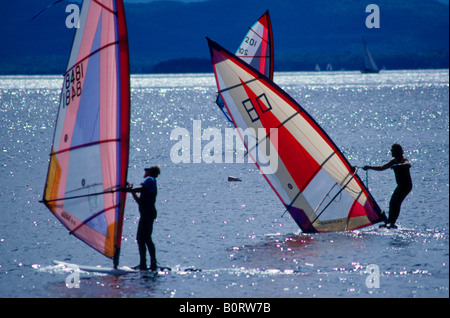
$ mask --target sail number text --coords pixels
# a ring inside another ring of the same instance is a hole
[[[244,43],[247,43],[249,47],[250,46],[256,47],[258,42],[258,41],[254,39],[247,36],[244,41]],[[248,54],[248,49],[246,49],[242,47],[240,47],[238,51],[239,54],[247,56]]]
[[[65,75],[63,95],[62,100],[63,98],[63,107],[68,107],[71,102],[77,97],[81,96],[82,88],[82,81],[81,81],[84,77],[84,72],[83,63],[80,63],[73,68],[68,72]]]

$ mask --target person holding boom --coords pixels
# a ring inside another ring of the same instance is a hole
[[[144,179],[146,179],[140,184],[143,185],[139,188],[128,189],[139,206],[140,217],[137,234],[137,240],[140,257],[140,264],[136,268],[143,270],[147,270],[146,257],[146,251],[148,250],[151,257],[151,261],[150,270],[154,271],[157,270],[156,251],[155,246],[152,240],[153,224],[157,216],[157,211],[155,207],[155,204],[157,192],[157,184],[156,179],[160,173],[160,168],[157,166],[153,166],[145,169]],[[141,196],[137,196],[139,192]]]
[[[364,166],[363,169],[367,170],[371,169],[377,171],[383,171],[390,168],[394,171],[397,186],[392,195],[389,206],[389,216],[386,223],[379,227],[398,228],[395,224],[399,216],[402,202],[411,191],[413,186],[410,171],[411,165],[407,158],[403,156],[403,150],[400,144],[393,144],[391,148],[391,152],[393,159],[381,166]]]

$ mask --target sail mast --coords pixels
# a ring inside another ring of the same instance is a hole
[[[120,161],[120,171],[121,169],[120,181],[121,185],[125,186],[127,182],[127,177],[129,157],[130,119],[130,76],[129,53],[127,29],[125,13],[123,1],[121,0],[116,2],[118,25],[119,51],[120,75],[119,77],[121,85],[120,96],[121,109],[120,124],[121,128]],[[118,216],[118,220],[116,224],[116,233],[115,252],[113,260],[114,267],[118,267],[120,252],[126,198],[127,192],[119,192],[118,195],[120,196],[119,200],[120,204]]]

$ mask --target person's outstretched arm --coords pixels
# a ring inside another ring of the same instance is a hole
[[[381,166],[365,166],[364,165],[363,170],[370,170],[368,169],[379,171],[383,171],[392,167],[395,163],[395,158],[387,163]]]

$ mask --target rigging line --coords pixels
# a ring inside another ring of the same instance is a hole
[[[218,93],[220,94],[227,91],[232,89],[237,88],[246,84],[248,84],[252,82],[256,81],[260,79],[260,77],[255,77],[257,78],[254,78],[248,81],[232,86],[229,87],[219,91]]]
[[[356,169],[354,173],[351,177],[346,183],[336,194],[324,208],[311,223],[312,225],[331,204],[337,197],[348,185],[353,179],[356,175]]]
[[[102,140],[94,142],[83,144],[72,147],[67,148],[54,152],[51,153],[50,156],[56,155],[61,153],[78,149],[92,146],[104,143],[113,142],[119,142],[122,140],[120,139],[105,139],[107,140]]]
[[[314,213],[318,212],[317,211],[327,198],[331,192],[338,184],[336,181],[334,184],[328,192],[323,198],[316,208],[314,209]]]
[[[125,188],[116,188],[118,189],[114,189],[101,192],[93,193],[82,195],[67,197],[54,199],[48,200],[44,199],[39,201],[39,202],[44,203],[54,202],[59,201],[75,199],[87,197],[96,196],[105,194],[118,192],[121,191],[125,191]]]
[[[309,179],[307,183],[308,185],[317,174],[320,170],[322,170],[325,165],[336,153],[336,151],[333,151],[320,165],[320,167],[312,174],[310,179]],[[318,205],[314,210],[315,213],[317,211],[328,196],[329,194],[334,188],[334,187],[339,184],[336,182],[331,188]]]
[[[301,193],[300,189],[299,192],[297,194],[288,206],[282,215],[282,218],[284,215],[294,203],[297,199]],[[323,167],[333,156],[333,155],[337,153],[334,150],[322,163],[318,171],[323,168]],[[315,213],[320,206],[331,191],[337,184],[336,182],[327,194],[314,211]],[[318,173],[316,172],[313,176],[314,176]],[[308,185],[309,183],[311,181],[308,181]],[[312,181],[312,178],[311,179]]]
[[[78,188],[74,188],[73,190],[66,191],[65,194],[67,195],[74,192],[78,192],[82,190],[83,189],[88,190],[96,187],[103,186],[103,184],[101,183],[94,183],[92,184],[86,185]],[[113,188],[112,186],[111,188]]]
[[[244,58],[268,58],[271,56],[269,55],[256,55],[252,56],[248,55],[236,55],[237,57]]]
[[[68,73],[79,64],[81,63],[92,56],[93,55],[106,48],[114,45],[119,44],[120,41],[115,41],[110,43],[109,43],[91,52],[91,53],[75,63],[72,67],[68,68],[66,72],[65,71],[64,76]]]
[[[368,190],[369,188],[368,173],[368,168],[366,171],[366,186]]]
[[[347,220],[345,230],[347,230],[349,225],[350,219],[350,214],[351,210],[350,210],[348,215],[347,216]],[[361,187],[361,190],[355,199],[355,202],[357,202],[361,196],[364,192],[364,191]],[[353,204],[355,204],[354,202]]]
[[[285,213],[289,211],[289,210],[293,205],[294,203],[297,199],[301,193],[300,189],[294,198],[291,202],[287,207],[285,211],[284,212],[281,217],[283,217]]]
[[[251,31],[262,40],[262,41],[267,43],[267,44],[271,43],[267,40],[266,40],[261,36],[251,27],[249,27],[250,32]]]
[[[308,180],[306,184],[309,184],[315,177],[318,173],[325,165],[336,153],[336,152],[334,149],[333,151],[320,165],[314,172]]]
[[[46,10],[53,6],[54,5],[60,2],[65,1],[63,0],[57,0],[43,8],[32,17],[31,20],[33,20]]]
[[[85,220],[69,232],[70,235],[74,234],[77,230],[88,223],[88,222],[102,214],[103,214],[110,210],[115,209],[120,206],[118,205],[114,205],[98,212]]]
[[[220,94],[219,93],[216,99],[216,104],[223,113],[227,119],[230,123],[233,123],[229,115],[225,109],[225,105],[222,99]]]
[[[94,2],[105,9],[106,10],[113,14],[117,16],[117,12],[116,12],[111,9],[107,7],[103,4],[98,2],[97,0],[93,0],[93,2]]]

